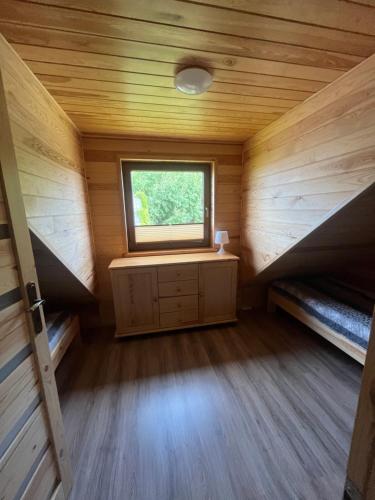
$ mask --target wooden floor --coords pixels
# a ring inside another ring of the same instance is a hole
[[[244,314],[237,326],[211,328],[153,337],[130,339],[120,342],[97,340],[84,345],[82,352],[70,353],[64,361],[64,369],[70,372],[61,392],[65,426],[75,474],[75,483],[71,496],[73,500],[204,500],[301,500],[341,500],[347,459],[361,372],[358,364],[292,319],[280,313],[272,315],[257,312]]]

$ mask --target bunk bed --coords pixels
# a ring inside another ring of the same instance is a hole
[[[78,335],[80,330],[78,314],[65,310],[63,311],[47,312],[45,316],[50,352],[53,365],[55,370],[66,352],[69,346],[77,335]]]
[[[371,328],[371,323],[375,300],[375,293],[352,285],[330,276],[309,276],[311,277],[279,279],[273,282],[269,290],[268,299],[268,311],[274,311],[277,305],[283,309],[362,364],[364,365]]]

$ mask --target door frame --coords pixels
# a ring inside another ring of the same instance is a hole
[[[40,293],[34,258],[20,184],[16,157],[7,105],[6,95],[0,68],[0,177],[9,223],[13,248],[15,254],[21,292],[26,311],[30,307],[26,287],[27,283],[35,283],[38,298],[40,298]],[[70,460],[65,443],[64,430],[54,371],[49,350],[48,338],[42,305],[40,311],[42,326],[42,331],[36,335],[30,311],[26,313],[28,328],[32,347],[36,362],[49,427],[51,443],[55,454],[58,473],[61,480],[60,488],[67,497],[72,485],[72,474]]]
[[[370,338],[362,378],[361,387],[353,433],[347,471],[347,476],[344,495],[344,499],[351,500],[370,500],[375,498],[375,307],[374,310]]]

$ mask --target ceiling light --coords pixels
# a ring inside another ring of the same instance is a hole
[[[177,73],[175,80],[175,85],[176,89],[184,93],[192,95],[200,94],[206,91],[210,87],[213,78],[211,74],[205,69],[198,67],[190,67],[184,69]]]

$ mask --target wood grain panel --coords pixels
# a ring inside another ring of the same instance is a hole
[[[142,96],[151,96],[155,98],[162,98],[168,100],[172,99],[176,105],[187,106],[192,99],[188,94],[183,94],[174,88],[165,86],[157,86],[127,83],[108,80],[109,76],[102,75],[103,80],[95,80],[89,77],[86,71],[85,77],[72,76],[76,73],[74,67],[71,71],[65,70],[65,76],[55,76],[51,68],[51,74],[44,75],[36,72],[36,75],[46,87],[57,88],[66,88],[81,89],[85,91],[101,91],[109,93],[114,96],[118,94],[130,94],[138,97],[142,103]],[[233,85],[228,88],[226,92],[215,92],[211,90],[205,94],[196,95],[194,100],[200,102],[221,102],[226,104],[221,107],[230,109],[231,103],[244,104],[258,106],[262,106],[265,112],[278,108],[280,113],[284,112],[299,103],[301,99],[300,100],[258,96],[253,96],[251,88],[246,92],[239,94],[240,90]],[[101,77],[100,71],[96,70],[97,79]]]
[[[374,285],[375,251],[375,221],[373,215],[375,211],[375,186],[374,184],[305,237],[304,232],[310,230],[309,225],[303,226],[301,231],[293,234],[296,226],[278,227],[272,226],[273,233],[266,235],[260,231],[256,232],[251,229],[247,233],[246,244],[252,245],[252,239],[260,240],[260,245],[268,244],[275,251],[280,251],[280,256],[255,277],[258,282],[266,283],[276,278],[291,275],[301,275],[311,273],[332,273],[363,288],[373,289]],[[254,252],[253,256],[254,262],[261,262],[263,254]],[[293,248],[283,254],[283,242],[287,244],[294,244]],[[292,236],[287,240],[287,234]]]
[[[216,7],[214,2],[212,7],[196,3],[194,8],[184,5],[183,15],[181,15],[182,2],[177,0],[165,0],[151,3],[147,0],[141,0],[137,2],[112,1],[104,4],[101,0],[80,0],[78,7],[88,13],[96,12],[133,19],[162,24],[166,23],[183,28],[193,28],[199,31],[207,31],[224,35],[233,35],[241,37],[322,49],[346,54],[371,55],[374,50],[374,39],[370,36],[355,33],[349,40],[345,32],[314,26],[296,24],[272,17],[264,17],[245,12],[239,12],[233,9],[230,12],[230,24],[225,16],[226,11]],[[70,0],[39,0],[38,3],[73,8],[78,5]],[[222,6],[227,7],[228,1]],[[375,20],[375,16],[373,14],[371,19]],[[373,28],[372,36],[375,32]]]
[[[93,265],[94,267],[90,224],[88,210],[87,189],[83,169],[83,160],[79,133],[62,110],[7,43],[1,38],[0,43],[0,63],[2,71],[21,185],[29,227],[88,290],[92,291],[94,284]],[[85,260],[78,257],[85,254]]]
[[[348,2],[343,2],[340,0],[331,0],[327,2],[324,0],[311,0],[309,3],[309,10],[300,0],[278,0],[278,3],[271,0],[267,0],[260,2],[256,0],[230,0],[230,4],[231,8],[244,12],[248,12],[306,23],[316,26],[323,26],[346,31],[374,35],[375,12],[373,8],[374,4],[373,0],[360,0]],[[228,4],[227,0],[204,0],[204,4],[219,5],[225,8]]]
[[[0,411],[2,422],[0,433],[0,444],[2,442],[21,418],[23,414],[30,406],[37,397],[40,392],[40,388],[37,377],[37,370],[35,364],[34,356],[30,354],[0,385],[1,390],[0,407]]]
[[[52,492],[56,483],[56,468],[52,449],[49,447],[32,477],[28,486],[23,495],[21,500],[51,500],[51,492]]]
[[[20,351],[28,345],[30,341],[26,321],[25,313],[22,313],[22,315],[18,315],[8,320],[7,317],[3,322],[3,317],[1,317],[0,330],[0,345],[1,349],[0,354],[0,369],[7,363]]]
[[[60,76],[93,80],[100,80],[109,82],[133,85],[148,86],[156,86],[170,89],[174,88],[173,75],[170,67],[166,76],[157,74],[147,74],[134,72],[130,72],[127,62],[131,65],[133,60],[126,57],[122,64],[116,65],[123,69],[117,69],[115,62],[113,64],[115,70],[98,68],[98,61],[92,61],[93,66],[90,66],[90,57],[85,58],[85,66],[79,66],[72,61],[62,57],[64,62],[61,64],[47,63],[25,59],[25,61],[35,74],[40,75]],[[239,94],[274,99],[283,99],[291,101],[291,105],[310,96],[311,92],[300,90],[271,88],[264,85],[263,86],[251,85],[251,76],[247,77],[240,74],[231,75],[232,79],[227,81],[224,75],[223,80],[215,81],[210,88],[210,93],[205,97],[215,100],[214,98],[225,100],[223,94]],[[145,71],[149,61],[145,61],[139,69]],[[259,99],[259,104],[267,104],[267,101]],[[133,87],[122,87],[130,91]],[[103,65],[107,61],[103,55],[104,60]],[[151,60],[151,72],[153,64]],[[287,107],[288,103],[282,103]],[[51,54],[56,57],[55,52]],[[257,80],[253,82],[259,83]]]
[[[3,20],[9,22],[43,26],[68,31],[99,34],[110,37],[121,38],[162,45],[168,40],[170,45],[177,47],[188,43],[192,49],[211,51],[214,47],[218,53],[252,57],[256,57],[260,59],[286,61],[291,63],[338,70],[346,70],[362,60],[362,57],[349,54],[309,48],[303,45],[292,44],[291,36],[287,32],[283,43],[278,44],[273,42],[265,35],[261,39],[242,37],[209,29],[209,38],[199,25],[199,18],[189,22],[188,28],[174,24],[145,21],[141,18],[151,18],[153,14],[149,2],[140,2],[140,9],[131,1],[119,2],[109,16],[105,6],[102,2],[97,2],[96,12],[92,12],[92,4],[86,3],[86,9],[84,0],[74,4],[74,8],[61,8],[52,6],[51,2],[44,4],[27,3],[16,0],[3,0],[0,7],[0,15]],[[202,21],[209,25],[210,20],[209,16],[214,14],[214,9],[208,9]],[[171,0],[169,7],[180,10],[182,3]],[[184,16],[188,15],[194,9],[185,3],[184,8]],[[223,11],[221,15],[221,20],[226,26],[230,25]],[[137,18],[129,17],[130,10],[137,10]],[[64,5],[64,0],[58,0],[56,4]],[[190,30],[194,26],[194,37]],[[82,17],[82,10],[86,12]],[[124,13],[128,16],[124,20]],[[159,6],[164,5],[165,0]]]
[[[179,0],[148,1],[114,0],[103,2],[99,0],[38,0],[31,2],[16,0],[3,0],[0,6],[0,30],[83,132],[121,134],[201,140],[244,141],[273,120],[272,115],[281,115],[371,55],[375,50],[375,30],[370,26],[374,16],[371,7],[352,3],[340,12],[338,0],[324,4],[323,0],[315,0],[308,13],[294,0],[291,5],[284,1],[274,7],[269,1],[260,7],[256,2],[212,0],[208,2],[194,2]],[[214,77],[210,90],[201,96],[185,96],[174,89],[174,75],[180,68],[195,64],[209,68]],[[268,123],[240,120],[224,120],[234,113],[260,113]],[[213,112],[222,117],[218,124],[208,118]],[[166,115],[155,114],[162,111],[173,115],[173,122]],[[143,110],[132,114],[126,115],[130,110]],[[194,123],[192,114],[197,115]]]
[[[238,83],[260,87],[313,92],[320,89],[333,78],[339,76],[341,72],[330,70],[319,70],[314,73],[314,68],[281,62],[241,57],[224,57],[220,54],[188,49],[191,55],[187,57],[186,49],[164,45],[155,45],[125,40],[104,38],[94,35],[66,32],[59,32],[35,26],[25,26],[4,23],[0,21],[0,26],[4,34],[25,60],[51,62],[97,68],[117,70],[143,74],[146,69],[146,75],[174,76],[176,68],[189,64],[205,61],[214,71],[218,82],[227,83]],[[32,41],[37,38],[43,41],[43,46],[33,46]],[[70,56],[74,49],[74,59]],[[82,53],[82,46],[87,50]],[[81,47],[81,51],[77,51],[77,47]]]
[[[16,498],[16,494],[22,489],[22,484],[28,473],[40,454],[46,446],[48,442],[48,431],[46,417],[41,404],[34,412],[28,420],[0,461],[0,469],[1,473],[0,488],[3,500],[9,500]]]
[[[375,183],[375,151],[373,139],[375,128],[375,113],[373,103],[375,92],[374,80],[369,76],[375,72],[375,55],[336,81],[262,130],[245,144],[244,153],[242,232],[243,277],[247,282],[260,273],[264,279],[301,270],[318,270],[335,264],[335,251],[337,255],[337,264],[359,255],[368,257],[375,244],[373,237],[373,190],[366,191]],[[356,200],[360,193],[367,193],[363,198]]]
[[[121,190],[120,163],[121,158],[175,159],[215,161],[216,190],[215,195],[215,229],[229,229],[230,243],[227,250],[238,255],[240,250],[239,240],[240,222],[240,189],[242,166],[242,146],[238,144],[166,141],[158,140],[138,140],[93,136],[85,136],[83,140],[84,151],[86,162],[86,171],[90,200],[97,257],[96,262],[99,296],[101,301],[112,303],[112,295],[109,274],[107,267],[113,258],[123,256],[128,251],[124,223],[124,213]]]

